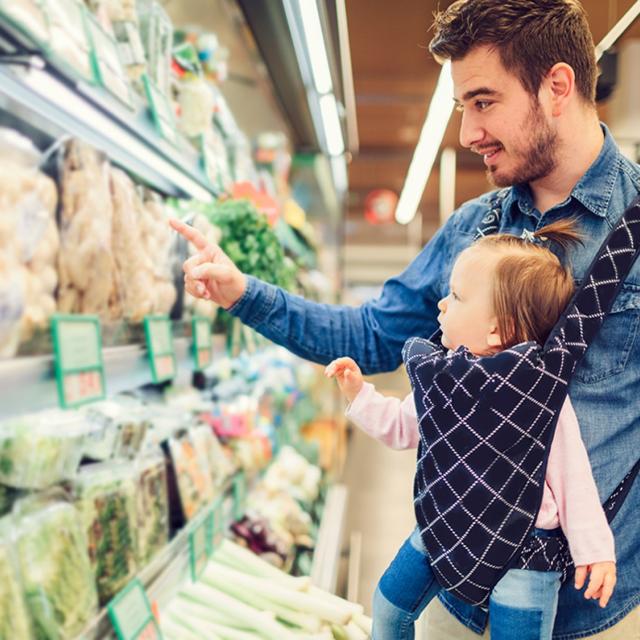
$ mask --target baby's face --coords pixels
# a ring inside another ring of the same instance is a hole
[[[463,345],[477,356],[494,353],[501,346],[497,330],[497,323],[492,302],[492,287],[497,259],[495,255],[485,249],[473,247],[462,252],[454,264],[451,276],[449,294],[437,304],[440,311],[438,318],[442,332],[442,345],[454,350]]]

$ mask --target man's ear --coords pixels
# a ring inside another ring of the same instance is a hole
[[[570,99],[575,92],[575,73],[572,67],[568,63],[560,62],[552,66],[545,77],[543,83],[547,89],[550,102],[552,116],[556,117],[562,115],[569,103]]]

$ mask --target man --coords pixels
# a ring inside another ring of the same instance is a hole
[[[640,167],[623,158],[606,128],[598,122],[594,96],[597,73],[592,39],[583,9],[577,0],[460,0],[436,16],[435,33],[429,49],[439,60],[451,59],[455,102],[462,115],[460,143],[483,156],[489,180],[497,187],[510,187],[503,202],[500,231],[517,234],[534,230],[557,219],[573,215],[586,239],[584,247],[570,254],[575,278],[579,283],[592,258],[618,217],[640,192]],[[487,194],[460,207],[403,273],[385,283],[381,296],[357,308],[317,305],[241,274],[218,247],[208,245],[195,233],[176,226],[198,246],[199,253],[185,263],[185,286],[192,295],[212,299],[271,340],[304,357],[324,364],[344,354],[354,358],[367,373],[393,370],[400,364],[402,343],[411,335],[429,336],[437,327],[437,301],[446,295],[451,266],[458,253],[469,245],[489,206]],[[601,330],[572,381],[570,392],[603,502],[635,464],[640,448],[640,405],[636,397],[640,376],[640,263],[635,265]],[[640,529],[636,515],[640,506],[640,484],[637,480],[612,525],[616,542],[618,582],[609,606],[602,610],[569,583],[562,588],[553,638],[564,640],[592,635],[613,627],[598,638],[640,638]],[[445,594],[440,600],[455,617],[478,634],[486,627],[486,614]],[[467,630],[435,611],[429,638],[467,638]],[[518,632],[518,640],[529,637]]]

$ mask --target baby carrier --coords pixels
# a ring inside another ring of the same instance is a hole
[[[420,439],[414,488],[414,507],[423,542],[440,586],[468,603],[485,606],[491,591],[508,569],[559,570],[565,579],[573,569],[566,539],[561,535],[531,536],[541,502],[549,449],[571,377],[589,345],[596,336],[640,250],[640,197],[627,209],[596,255],[572,300],[543,345],[527,341],[488,357],[476,357],[463,346],[450,353],[441,346],[439,331],[428,341],[417,337],[406,341],[402,356],[411,381],[419,421]],[[605,512],[610,522],[631,487],[640,466],[638,462],[605,503]],[[503,193],[498,193],[476,237],[498,231]]]

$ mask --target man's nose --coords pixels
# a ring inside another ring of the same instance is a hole
[[[484,131],[479,125],[477,118],[467,110],[462,112],[462,117],[459,135],[460,145],[466,148],[470,148],[482,141],[484,135]]]

